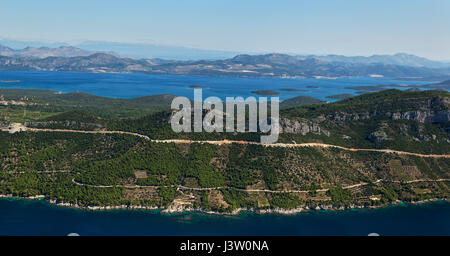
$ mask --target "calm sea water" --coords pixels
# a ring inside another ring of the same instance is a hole
[[[0,235],[64,235],[74,232],[84,235],[365,235],[374,232],[384,235],[450,235],[450,203],[435,203],[414,206],[406,205],[374,210],[359,210],[340,212],[318,212],[304,213],[292,216],[242,214],[238,216],[220,216],[200,214],[165,215],[148,211],[87,211],[57,207],[41,201],[14,200],[2,199],[0,203]],[[251,93],[252,90],[276,90],[282,88],[290,88],[308,90],[304,92],[281,92],[280,100],[301,95],[306,95],[330,101],[324,97],[328,95],[355,92],[343,87],[399,83],[410,84],[425,84],[429,82],[401,81],[384,78],[346,78],[331,80],[305,79],[254,79],[128,74],[104,74],[22,71],[0,71],[0,80],[21,80],[16,83],[0,83],[0,88],[46,89],[64,92],[72,92],[79,91],[101,96],[129,98],[159,94],[172,94],[193,98],[193,90],[188,86],[193,84],[209,87],[203,90],[203,97],[216,96],[223,98],[227,96],[258,96]],[[316,89],[306,88],[311,85],[320,87]]]
[[[390,207],[382,209],[362,210],[351,210],[339,212],[315,212],[301,213],[294,216],[242,214],[238,216],[220,216],[195,213],[171,215],[166,215],[155,212],[133,210],[93,211],[73,209],[51,205],[41,200],[39,201],[0,199],[0,235],[66,235],[73,232],[83,235],[364,235],[375,232],[381,235],[450,235],[450,202],[437,202],[420,205],[403,205]]]
[[[216,96],[220,98],[242,96],[242,97],[255,96],[251,91],[258,90],[277,90],[283,88],[289,88],[303,90],[307,92],[292,92],[280,91],[280,100],[282,100],[300,95],[305,95],[329,101],[335,101],[324,96],[346,93],[353,93],[356,91],[343,88],[350,86],[364,86],[384,84],[406,84],[413,85],[430,83],[422,81],[403,81],[384,78],[370,78],[366,77],[356,78],[322,79],[286,79],[264,78],[257,79],[214,77],[186,76],[164,75],[132,74],[112,74],[57,72],[31,71],[0,71],[0,80],[21,80],[17,83],[8,83],[0,82],[0,88],[47,89],[64,92],[65,93],[79,91],[100,96],[123,98],[130,98],[149,95],[168,94],[193,98],[193,90],[189,85],[198,85],[208,87],[203,90],[203,97]],[[307,88],[307,86],[317,86],[320,88]]]

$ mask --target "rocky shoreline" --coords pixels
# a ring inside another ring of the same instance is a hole
[[[159,211],[164,214],[178,214],[195,212],[208,214],[221,215],[238,215],[244,212],[249,212],[259,214],[269,214],[294,215],[302,212],[321,211],[319,210],[332,211],[341,211],[355,209],[374,209],[383,208],[400,204],[400,203],[411,204],[421,204],[439,201],[443,201],[450,202],[450,198],[435,198],[409,202],[405,202],[398,200],[394,202],[390,203],[373,206],[351,205],[347,207],[343,206],[326,205],[312,206],[308,206],[292,209],[281,209],[283,208],[267,209],[239,208],[231,212],[225,212],[211,211],[200,208],[186,207],[174,207],[162,208],[154,206],[128,205],[104,206],[81,206],[77,204],[58,202],[55,200],[47,200],[44,195],[38,195],[27,197],[23,197],[15,196],[11,194],[5,195],[0,194],[0,198],[14,198],[28,200],[44,200],[49,203],[58,206],[84,210],[90,210],[94,211],[99,210],[121,210],[119,209],[128,210],[146,210]]]

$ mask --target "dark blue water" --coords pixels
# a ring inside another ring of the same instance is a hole
[[[124,98],[130,98],[149,95],[168,94],[193,98],[193,90],[189,85],[199,85],[207,87],[203,92],[203,97],[216,96],[220,98],[242,96],[242,97],[255,96],[251,91],[258,90],[277,90],[283,88],[289,88],[307,90],[306,92],[292,92],[280,91],[279,99],[282,100],[300,95],[305,95],[329,101],[335,101],[324,96],[346,93],[353,93],[356,91],[343,88],[349,86],[364,86],[384,84],[406,84],[413,85],[430,83],[422,81],[402,81],[385,78],[371,78],[367,77],[330,79],[307,79],[243,78],[210,77],[190,76],[134,74],[112,74],[57,72],[33,71],[0,71],[0,80],[21,80],[17,83],[8,83],[0,82],[0,88],[47,89],[58,91],[65,93],[79,91],[100,96]],[[306,88],[311,85],[320,87],[318,88]]]
[[[375,232],[381,235],[450,235],[450,202],[437,202],[420,205],[407,205],[395,206],[382,209],[362,210],[352,210],[340,212],[316,212],[302,213],[292,216],[243,214],[236,216],[220,216],[195,213],[171,215],[163,215],[159,213],[148,211],[133,211],[125,210],[103,211],[89,211],[59,207],[40,201],[0,199],[0,235],[66,235],[71,232],[75,232],[81,235],[364,235]]]

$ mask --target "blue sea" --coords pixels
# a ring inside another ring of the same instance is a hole
[[[276,235],[352,235],[365,236],[371,233],[376,233],[382,236],[397,235],[450,235],[450,202],[436,202],[418,205],[405,204],[378,209],[365,210],[329,211],[317,211],[301,213],[296,215],[286,216],[271,214],[261,215],[246,213],[236,216],[225,216],[191,213],[168,215],[153,211],[129,210],[94,211],[74,209],[56,206],[40,200],[0,199],[0,235],[53,235],[64,236],[70,233],[77,233],[82,236],[87,235]]]
[[[193,98],[193,90],[189,85],[197,85],[204,86],[203,97],[215,96],[220,98],[241,96],[246,97],[251,96],[260,97],[251,91],[258,90],[275,90],[282,94],[277,96],[282,100],[301,95],[311,96],[322,100],[335,101],[324,97],[330,95],[346,93],[355,93],[355,90],[344,88],[351,86],[370,86],[383,84],[388,85],[394,84],[417,85],[431,83],[423,81],[404,81],[385,78],[375,78],[365,77],[329,79],[288,79],[266,78],[237,78],[166,75],[83,73],[35,71],[0,71],[0,88],[45,89],[59,91],[65,93],[78,91],[100,96],[120,98],[132,98],[149,95],[168,94]],[[307,91],[296,92],[279,91],[283,88],[288,88]],[[19,80],[19,82],[6,83],[1,80]],[[399,89],[408,89],[408,87],[395,87]],[[306,86],[316,86],[319,88],[310,88]]]
[[[450,235],[450,203],[440,202],[418,205],[404,205],[372,210],[352,210],[340,212],[318,212],[302,213],[295,216],[242,214],[238,216],[220,216],[195,213],[171,215],[164,215],[157,212],[136,210],[90,211],[59,207],[40,201],[0,199],[0,235],[66,235],[73,232],[82,235],[366,235],[370,233],[377,233],[381,235]],[[422,81],[402,81],[385,78],[342,78],[330,80],[324,79],[274,79],[268,78],[254,79],[135,74],[105,74],[27,71],[0,71],[0,80],[20,80],[12,83],[0,82],[0,88],[49,89],[65,93],[78,91],[106,97],[131,98],[149,95],[166,94],[193,97],[193,91],[189,85],[198,85],[207,87],[203,92],[203,97],[215,96],[223,98],[240,96],[244,97],[257,96],[250,91],[257,90],[277,90],[284,88],[308,90],[304,92],[291,92],[279,91],[281,100],[301,95],[306,95],[329,101],[325,96],[329,95],[356,92],[343,87],[354,86],[364,86],[384,84],[402,84],[417,85],[430,83]],[[306,88],[314,85],[320,88]]]

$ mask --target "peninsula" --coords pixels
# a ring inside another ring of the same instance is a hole
[[[408,91],[388,90],[356,96],[334,103],[317,102],[307,105],[295,105],[295,100],[281,109],[280,124],[282,132],[278,142],[270,145],[260,144],[258,133],[174,133],[170,128],[170,103],[173,96],[161,95],[129,99],[115,99],[80,93],[56,94],[52,91],[9,89],[0,89],[0,93],[8,101],[21,99],[25,102],[32,100],[34,104],[26,104],[26,114],[22,105],[0,105],[0,114],[3,119],[0,123],[0,192],[1,196],[38,197],[60,205],[93,209],[161,209],[165,212],[200,211],[231,214],[244,210],[266,213],[272,212],[293,213],[307,209],[341,209],[385,206],[399,201],[412,202],[449,199],[450,171],[450,139],[447,128],[450,116],[449,107],[450,93],[442,91]]]

